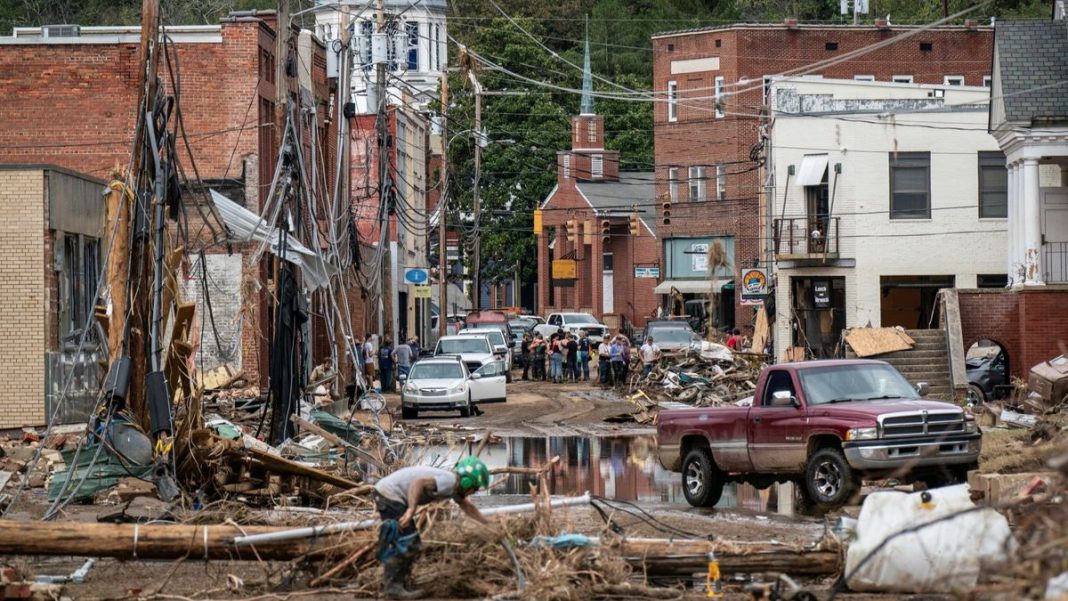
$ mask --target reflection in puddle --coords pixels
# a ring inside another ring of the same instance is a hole
[[[656,458],[656,438],[652,436],[632,436],[628,437],[518,437],[504,438],[501,443],[487,445],[480,456],[490,469],[504,467],[541,467],[552,457],[559,456],[561,460],[548,475],[548,484],[552,495],[578,495],[588,491],[594,495],[616,500],[686,505],[680,475],[663,469]],[[765,511],[776,506],[776,487],[761,491],[747,484],[728,484],[717,507]],[[529,494],[531,485],[536,483],[536,477],[512,474],[497,482],[489,494]],[[441,446],[427,447],[424,463],[444,466],[453,464],[463,454],[458,449]]]

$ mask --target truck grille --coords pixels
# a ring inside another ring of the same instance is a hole
[[[885,415],[879,418],[883,438],[897,438],[930,435],[939,435],[960,433],[964,432],[965,426],[964,414],[960,411],[936,412],[923,412]]]
[[[601,327],[581,327],[580,331],[593,336],[599,336],[603,337],[605,334],[605,329]]]

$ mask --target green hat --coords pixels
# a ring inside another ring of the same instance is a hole
[[[468,456],[460,460],[456,465],[454,469],[459,478],[459,487],[462,493],[488,486],[490,478],[490,474],[488,469],[484,463],[476,457],[472,456]]]

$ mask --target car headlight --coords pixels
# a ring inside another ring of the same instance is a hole
[[[462,382],[448,389],[450,393],[460,393],[466,391],[466,383]]]
[[[418,387],[413,383],[408,383],[403,387],[403,392],[414,394],[418,392]]]
[[[973,433],[977,433],[979,430],[978,423],[973,419],[966,419],[964,423],[964,432],[969,434]]]
[[[865,427],[863,428],[855,428],[851,429],[846,432],[846,440],[848,441],[865,440],[878,439],[878,429],[875,427]]]

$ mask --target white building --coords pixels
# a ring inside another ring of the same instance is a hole
[[[424,109],[438,89],[440,78],[448,63],[446,14],[449,9],[446,0],[422,0],[415,2],[404,0],[384,0],[387,28],[392,41],[388,48],[389,62],[388,66],[387,101],[391,104],[400,104],[403,89],[414,95],[415,108]],[[351,93],[358,112],[363,114],[375,112],[374,94],[376,71],[371,63],[372,35],[376,30],[374,0],[316,0],[316,34],[327,43],[329,57],[342,30],[340,3],[350,5],[350,18],[353,24]]]
[[[774,355],[780,359],[789,346],[808,346],[816,356],[830,356],[839,342],[843,328],[869,325],[923,328],[938,324],[934,301],[939,288],[1005,287],[1007,280],[1007,177],[1004,154],[987,130],[987,88],[904,84],[845,80],[797,79],[774,83],[769,157],[772,236],[776,263]]]

